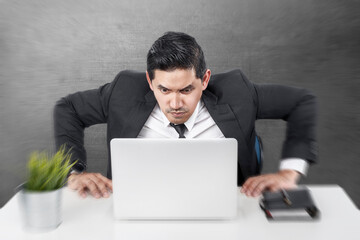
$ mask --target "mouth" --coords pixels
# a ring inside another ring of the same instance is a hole
[[[175,118],[179,118],[185,115],[187,113],[185,112],[170,112],[171,115]]]

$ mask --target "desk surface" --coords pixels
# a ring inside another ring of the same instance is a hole
[[[113,219],[113,208],[112,197],[105,199],[95,199],[91,197],[84,199],[80,198],[77,193],[65,188],[63,194],[63,222],[56,230],[45,233],[27,233],[22,230],[17,193],[0,211],[0,239],[124,239],[154,239],[158,240],[165,239],[205,239],[209,240],[216,239],[236,240],[241,239],[274,239],[279,240],[284,239],[289,240],[302,239],[340,239],[344,237],[348,239],[359,239],[360,233],[360,212],[341,187],[334,185],[319,185],[317,186],[309,186],[315,201],[321,212],[321,219],[315,222],[269,222],[259,207],[257,198],[248,198],[239,193],[238,215],[237,219],[229,221],[118,221]]]

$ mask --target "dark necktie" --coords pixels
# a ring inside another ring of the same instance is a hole
[[[185,124],[180,124],[176,125],[172,123],[170,123],[170,127],[171,126],[178,132],[179,136],[179,138],[185,138],[184,133],[186,129],[186,128]]]

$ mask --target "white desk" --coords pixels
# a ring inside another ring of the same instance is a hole
[[[335,185],[309,186],[309,187],[321,212],[321,220],[314,222],[268,222],[258,205],[258,199],[248,198],[239,193],[238,219],[230,221],[115,221],[112,216],[112,198],[104,199],[95,199],[91,197],[82,200],[77,194],[68,189],[63,192],[63,223],[55,230],[50,232],[38,234],[24,232],[21,227],[20,214],[16,194],[0,211],[0,239],[41,239],[49,240],[54,239],[105,239],[154,239],[159,240],[163,239],[170,240],[178,239],[185,240],[193,239],[200,240],[222,239],[226,240],[253,239],[298,240],[323,239],[360,239],[360,213],[341,187]]]

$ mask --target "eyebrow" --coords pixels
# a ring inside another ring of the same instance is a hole
[[[169,89],[165,87],[160,84],[160,85],[157,86],[158,89]]]
[[[186,87],[179,90],[179,91],[183,91],[187,89],[192,89],[195,87],[191,84],[187,86]],[[159,89],[165,89],[172,90],[168,88],[163,86],[161,84],[156,87]]]

